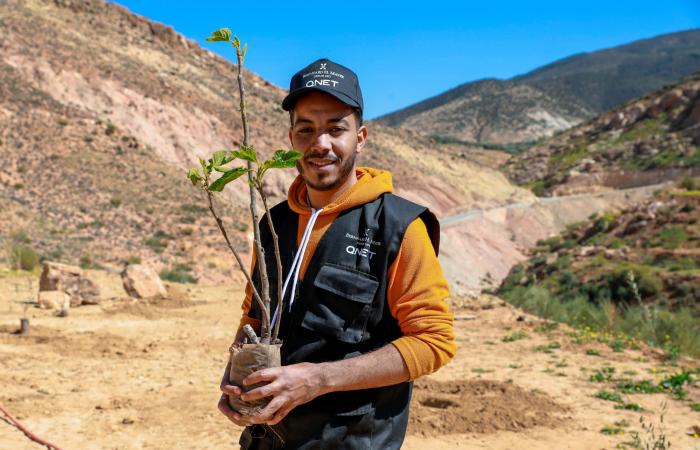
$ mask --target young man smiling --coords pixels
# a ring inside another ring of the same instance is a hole
[[[434,371],[451,359],[456,350],[452,325],[453,318],[445,302],[449,290],[438,261],[439,226],[435,216],[425,208],[393,195],[390,172],[355,165],[357,156],[365,146],[368,130],[362,123],[363,100],[357,77],[350,69],[323,58],[300,70],[291,80],[290,92],[281,105],[290,113],[291,126],[289,136],[293,148],[305,155],[296,164],[300,174],[290,187],[287,200],[270,211],[280,240],[284,277],[291,288],[283,300],[284,312],[281,319],[282,367],[262,370],[250,375],[243,384],[268,383],[246,393],[222,379],[219,409],[234,423],[246,427],[239,441],[243,449],[311,448],[378,449],[399,449],[405,436],[412,385],[411,380]],[[227,396],[241,396],[245,401],[271,397],[268,406],[256,417],[242,416],[229,408]],[[248,288],[240,327],[249,324],[260,329],[259,313]],[[274,255],[266,219],[261,221],[261,232],[266,255]],[[276,274],[270,273],[270,286],[276,285]],[[273,434],[260,424],[275,427]],[[278,303],[273,293],[273,310]]]

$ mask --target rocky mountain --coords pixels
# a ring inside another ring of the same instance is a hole
[[[0,206],[0,244],[3,257],[19,246],[31,247],[43,258],[90,266],[118,266],[127,260],[139,260],[186,277],[218,282],[231,276],[231,260],[200,195],[185,178],[185,169],[196,164],[197,157],[240,144],[241,134],[234,66],[169,28],[133,14],[118,5],[97,0],[8,0],[0,2]],[[370,137],[361,163],[392,170],[397,193],[428,204],[440,215],[464,208],[492,206],[533,197],[528,191],[512,186],[502,174],[457,156],[416,133],[369,123]],[[287,146],[288,115],[278,106],[286,92],[246,70],[251,143],[264,154]],[[236,182],[221,200],[226,219],[238,244],[245,250],[249,232],[246,218],[247,192],[245,184]],[[270,180],[268,190],[276,201],[283,198],[295,171],[288,171]],[[250,52],[255,52],[255,43],[251,41]]]
[[[624,105],[550,138],[507,161],[503,168],[516,183],[532,188],[539,195],[560,195],[609,188],[619,188],[656,183],[686,175],[700,175],[700,71],[678,83],[629,102]]]
[[[690,30],[659,36],[608,49],[575,55],[552,63],[508,80],[488,79],[466,83],[439,95],[381,117],[377,120],[389,126],[404,126],[423,134],[448,139],[470,142],[502,143],[532,141],[569,127],[630,100],[677,81],[700,69],[700,30]]]

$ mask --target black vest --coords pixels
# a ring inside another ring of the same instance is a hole
[[[435,216],[426,208],[387,192],[371,202],[341,212],[324,234],[310,260],[303,279],[298,281],[291,313],[289,307],[289,293],[286,294],[279,337],[282,341],[282,364],[334,361],[357,356],[379,348],[402,336],[398,323],[392,315],[387,302],[387,273],[398,252],[408,225],[419,216],[425,223],[436,254],[439,248],[439,225]],[[392,386],[365,390],[329,393],[297,408],[290,415],[324,411],[332,415],[359,415],[372,412],[376,420],[389,420],[394,433],[405,434],[412,383],[407,382]],[[278,237],[284,275],[288,274],[297,250],[296,242],[299,215],[291,210],[285,200],[270,210]],[[265,217],[260,222],[261,236],[268,270],[272,312],[277,304],[277,277],[273,243],[267,221]],[[261,318],[257,305],[253,301],[249,315],[254,318]],[[256,267],[253,277],[256,286],[261,289]]]

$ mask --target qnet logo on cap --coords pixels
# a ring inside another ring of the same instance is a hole
[[[303,95],[311,91],[320,91],[332,95],[347,105],[358,108],[362,111],[363,107],[362,95],[357,76],[354,72],[346,67],[324,58],[312,63],[295,74],[291,80],[289,93],[282,102],[282,108],[288,111],[293,109],[296,102]]]

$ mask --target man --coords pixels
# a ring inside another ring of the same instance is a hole
[[[427,209],[392,194],[391,175],[385,171],[355,166],[355,158],[365,147],[368,131],[362,123],[363,100],[357,77],[350,69],[323,58],[296,73],[281,107],[290,112],[289,138],[294,149],[304,154],[296,166],[300,174],[290,187],[287,200],[270,211],[279,237],[285,279],[291,278],[289,293],[284,297],[281,323],[282,367],[261,370],[246,378],[243,384],[268,383],[246,393],[229,384],[225,373],[219,409],[234,423],[246,427],[240,439],[242,449],[306,448],[399,449],[405,436],[412,385],[411,380],[434,371],[451,359],[456,350],[452,325],[453,318],[447,306],[448,287],[437,259],[439,228],[436,218]],[[227,396],[240,396],[243,401],[272,398],[266,408],[255,417],[245,417],[229,409]],[[260,328],[259,313],[248,288],[241,323]],[[267,257],[273,258],[273,249],[266,219],[261,221],[261,233]],[[276,273],[270,273],[270,286],[276,286]],[[273,312],[278,301],[273,293]]]

